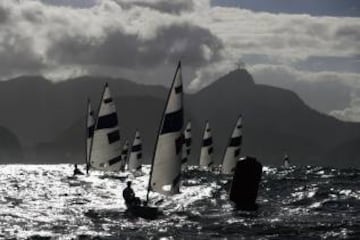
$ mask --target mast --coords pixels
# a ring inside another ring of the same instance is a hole
[[[95,122],[91,105],[90,99],[88,97],[87,102],[87,111],[86,115],[85,132],[85,146],[86,166],[87,175],[90,167],[90,156],[92,141],[94,132]]]
[[[85,120],[85,142],[84,140],[85,144],[85,159],[86,167],[86,171],[87,175],[89,173],[89,169],[88,154],[88,124],[89,116],[88,111],[89,107],[89,103],[90,101],[88,97],[87,99],[87,106]]]
[[[181,62],[179,61],[168,95],[166,103],[163,110],[162,117],[157,134],[152,160],[146,199],[147,203],[149,200],[149,193],[152,188],[152,184],[157,191],[168,195],[178,192],[178,186],[180,178],[181,166],[181,153],[183,142],[182,130],[183,126],[183,95],[181,69]],[[163,189],[165,185],[158,186],[164,183],[170,184],[170,190]],[[164,169],[169,163],[170,160],[173,165],[170,169]],[[158,170],[154,167],[158,162],[163,163],[156,166],[162,169]],[[154,169],[162,173],[155,172],[156,176],[154,181]],[[171,154],[174,159],[167,159]],[[165,158],[160,155],[167,154]],[[172,175],[176,173],[176,178]],[[161,149],[158,149],[160,145]]]

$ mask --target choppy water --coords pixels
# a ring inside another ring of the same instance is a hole
[[[171,239],[338,239],[360,239],[360,170],[353,169],[343,170],[315,167],[307,167],[296,169],[284,170],[273,168],[265,168],[258,198],[259,210],[251,213],[234,211],[227,198],[227,194],[223,186],[228,180],[224,177],[192,169],[186,174],[181,194],[163,199],[159,194],[151,193],[152,202],[157,202],[164,214],[158,219],[153,221],[129,218],[124,214],[125,208],[121,195],[126,183],[117,175],[105,175],[99,172],[92,172],[90,176],[82,176],[75,178],[68,178],[72,173],[72,166],[65,164],[61,165],[0,165],[0,239]],[[145,199],[148,176],[133,178],[133,186],[138,196]]]

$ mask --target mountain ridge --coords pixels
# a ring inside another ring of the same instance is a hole
[[[186,119],[192,119],[194,132],[193,137],[193,153],[190,159],[193,163],[197,162],[204,122],[208,119],[213,129],[216,162],[220,162],[234,123],[238,115],[242,113],[244,120],[244,141],[242,154],[249,154],[257,156],[266,164],[277,165],[281,164],[283,154],[288,153],[295,164],[302,165],[306,164],[319,165],[339,165],[337,161],[327,161],[326,157],[334,149],[339,149],[340,153],[347,147],[336,147],[347,142],[351,142],[360,135],[360,124],[343,122],[318,112],[306,105],[298,95],[288,90],[255,83],[251,75],[245,69],[238,69],[223,76],[213,83],[193,94],[186,94],[184,100]],[[162,86],[144,85],[121,79],[98,77],[81,77],[58,83],[45,84],[45,86],[37,86],[38,95],[32,96],[25,91],[24,95],[19,94],[19,88],[15,93],[7,91],[8,98],[0,94],[0,110],[6,109],[15,109],[14,116],[8,116],[7,122],[0,118],[0,124],[10,129],[16,128],[16,133],[21,133],[20,139],[29,139],[33,136],[38,136],[37,140],[27,145],[33,150],[32,158],[24,161],[45,162],[82,162],[84,150],[84,123],[87,95],[93,100],[93,106],[98,103],[104,82],[108,82],[117,105],[121,130],[122,141],[126,138],[132,138],[136,128],[140,129],[144,138],[144,150],[146,158],[150,158],[167,92],[167,88]],[[11,121],[13,117],[18,118],[24,112],[29,115],[27,125],[18,127],[20,120]],[[1,103],[11,99],[16,102],[11,107]],[[360,166],[357,159],[347,161],[349,165]],[[0,92],[5,94],[8,89],[4,89],[0,82]],[[22,131],[30,126],[34,127],[31,132]],[[35,87],[30,84],[30,89]],[[11,80],[7,83],[11,85]]]

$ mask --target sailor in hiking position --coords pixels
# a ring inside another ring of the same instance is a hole
[[[123,197],[125,201],[126,206],[129,207],[133,206],[137,206],[141,204],[141,202],[140,198],[136,197],[134,192],[132,188],[131,187],[131,181],[129,181],[127,182],[127,186],[123,191]]]
[[[83,174],[78,168],[76,163],[74,166],[73,176],[74,174],[74,176],[77,175],[83,175]]]

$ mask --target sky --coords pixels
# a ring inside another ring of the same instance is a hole
[[[182,60],[184,68],[184,81],[189,92],[198,90],[210,84],[219,77],[240,66],[245,66],[257,83],[266,84],[293,90],[308,104],[315,109],[343,120],[360,122],[360,1],[356,0],[209,0],[10,0],[0,1],[0,79],[4,80],[21,75],[43,75],[54,81],[58,81],[84,75],[101,75],[126,78],[140,83],[169,85],[178,60]]]

